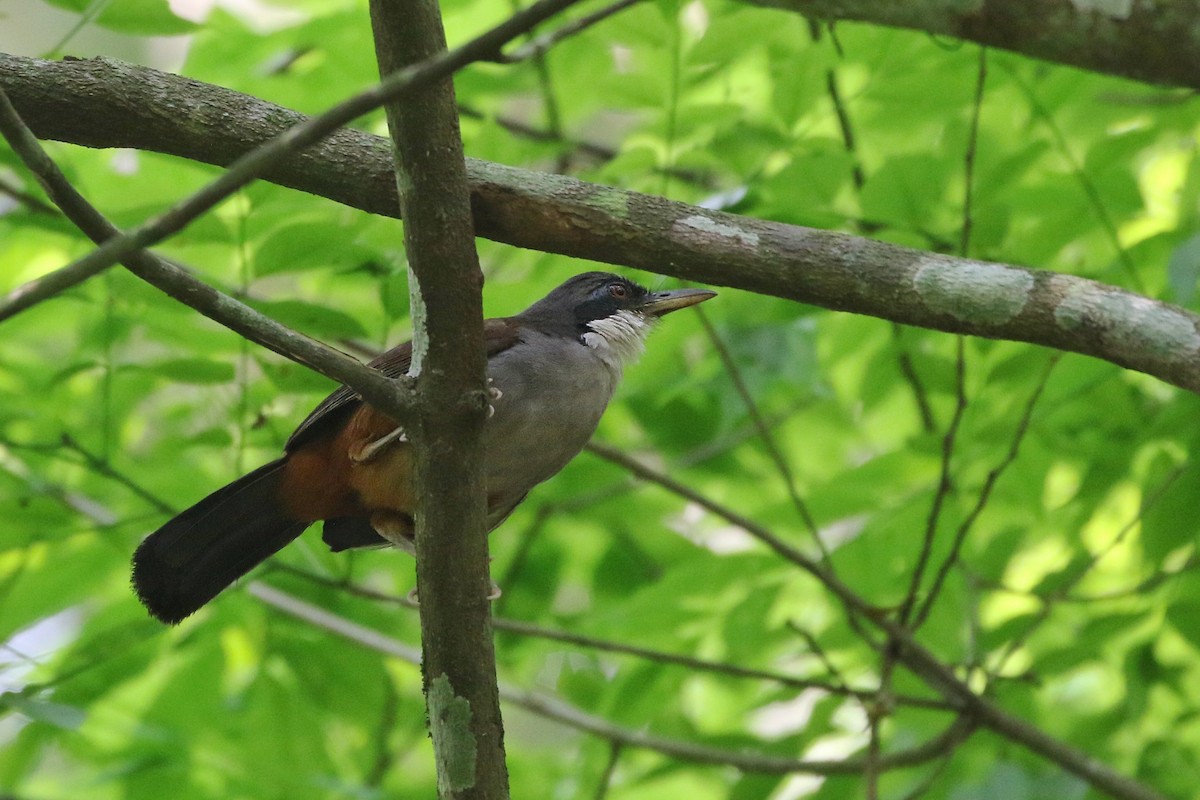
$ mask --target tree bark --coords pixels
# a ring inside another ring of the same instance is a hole
[[[482,311],[482,276],[476,255],[464,158],[452,81],[445,78],[385,106],[395,152],[395,173],[409,269],[414,335],[413,373],[416,378],[418,411],[412,437],[416,455],[416,541],[425,697],[436,762],[439,797],[449,800],[503,800],[509,795],[491,624],[482,435],[487,406]],[[371,0],[371,19],[381,76],[385,76],[447,49],[436,0]]]
[[[519,246],[757,292],[936,330],[1033,343],[1101,358],[1200,394],[1200,315],[1099,282],[1059,273],[941,255],[849,235],[753,219],[553,175],[467,159],[476,235]],[[227,89],[106,59],[54,62],[0,55],[0,83],[38,136],[94,147],[134,147],[222,165],[305,118],[300,114]],[[345,128],[266,172],[263,178],[374,213],[396,216],[399,209],[391,156],[385,139]]]
[[[747,0],[756,5],[785,9],[822,21],[853,21],[909,29],[942,36],[949,36],[1071,66],[1157,84],[1200,88],[1200,6],[1191,2],[1165,2],[1153,0],[935,0]]]

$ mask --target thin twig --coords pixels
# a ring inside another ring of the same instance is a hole
[[[882,772],[879,768],[879,761],[882,757],[881,744],[881,725],[891,710],[884,704],[864,704],[868,725],[869,734],[867,755],[865,761],[867,767],[864,774],[867,800],[879,800],[879,782]],[[892,649],[887,649],[882,655],[882,667],[880,679],[880,693],[885,695],[891,691],[895,657]]]
[[[946,502],[953,489],[951,465],[959,428],[967,407],[965,387],[965,352],[964,337],[958,336],[956,340],[955,385],[955,410],[942,440],[939,479],[927,518],[920,551],[910,579],[910,583],[898,615],[901,623],[907,625],[917,601],[923,577],[933,554],[933,546],[942,512]]]
[[[310,146],[356,118],[414,90],[446,77],[470,63],[493,56],[509,41],[570,6],[579,0],[540,0],[457,49],[442,52],[424,61],[386,76],[378,84],[341,102],[320,115],[306,119],[238,158],[219,177],[166,211],[127,231],[110,235],[98,248],[64,268],[66,277],[59,290],[65,289],[113,265],[129,254],[152,245],[180,231],[202,214],[282,160]]]
[[[956,340],[955,412],[943,441],[940,480],[927,522],[922,548],[900,615],[901,622],[907,624],[919,594],[922,579],[932,554],[932,547],[946,499],[952,490],[951,462],[958,429],[967,405],[965,389],[965,340],[960,336]],[[987,74],[987,48],[980,48],[971,120],[964,156],[964,197],[958,254],[964,258],[969,257],[973,222],[974,175],[980,119]],[[914,629],[920,625],[931,606],[931,598],[936,596],[936,590],[926,597]],[[934,589],[939,589],[944,575],[939,571]],[[952,555],[956,558],[961,541],[956,539]]]
[[[1158,571],[1153,573],[1132,586],[1122,589],[1088,595],[1068,594],[1060,598],[1059,602],[1087,604],[1125,599],[1132,596],[1143,595],[1157,588],[1166,582],[1178,578],[1180,575],[1200,567],[1200,554],[1192,553],[1177,569]]]
[[[797,490],[795,478],[785,456],[778,446],[770,429],[746,383],[740,367],[704,310],[697,306],[696,311],[702,326],[740,398],[745,406],[764,446],[783,482],[792,504],[810,533],[824,561],[830,564],[830,552],[807,505]]]
[[[60,212],[52,205],[47,203],[35,195],[21,188],[0,175],[0,193],[8,196],[19,202],[32,211],[41,214],[51,216],[58,216]]]
[[[971,121],[967,139],[967,145],[964,157],[964,197],[959,247],[959,255],[965,258],[969,256],[971,238],[974,222],[973,216],[974,180],[980,118],[987,75],[987,48],[980,48],[978,58],[977,77],[973,101]]]
[[[806,760],[717,748],[629,729],[592,715],[555,698],[513,687],[500,682],[500,695],[504,701],[573,728],[590,733],[622,746],[649,749],[679,760],[734,767],[747,772],[774,774],[808,773],[823,775],[852,775],[862,773],[865,767],[863,759],[829,760]],[[246,590],[262,602],[303,621],[386,655],[395,657],[414,665],[421,664],[418,649],[371,629],[300,600],[261,582],[253,582]],[[966,717],[959,717],[943,733],[919,746],[882,755],[878,760],[878,769],[887,770],[916,766],[942,757],[947,749],[955,747],[969,736],[975,727]]]
[[[1186,462],[1173,469],[1153,491],[1145,497],[1137,512],[1116,534],[1106,547],[1092,554],[1074,570],[1073,574],[1067,575],[1048,595],[1041,597],[1042,605],[1027,626],[1019,633],[1010,639],[997,662],[996,672],[1001,671],[1004,665],[1048,619],[1056,604],[1066,599],[1071,591],[1095,566],[1098,562],[1120,545],[1136,526],[1140,524],[1144,516],[1165,494],[1190,465]]]
[[[585,30],[625,9],[637,4],[640,0],[616,0],[618,1],[596,11],[566,23],[554,30],[540,36],[530,38],[527,43],[507,54],[503,54],[496,60],[508,64],[518,63],[544,54],[560,42]]]
[[[928,392],[915,367],[911,354],[905,345],[903,339],[904,327],[894,321],[891,325],[893,341],[897,351],[897,361],[902,376],[911,389],[921,419],[922,429],[927,433],[933,433],[937,427],[928,398]]]
[[[64,434],[54,443],[32,443],[16,441],[0,437],[0,447],[14,450],[32,452],[51,459],[59,460],[76,465],[82,464],[86,468],[127,488],[134,494],[144,500],[160,513],[174,514],[176,509],[125,474],[114,468],[111,464],[83,447],[69,434]],[[63,454],[64,449],[74,454],[79,458],[70,458]],[[118,523],[106,521],[104,526]]]
[[[786,624],[788,628],[803,639],[809,651],[821,664],[832,680],[832,686],[837,688],[841,693],[847,693],[848,684],[837,667],[813,634],[794,620],[788,620]]]
[[[852,160],[852,179],[856,189],[860,193],[865,183],[865,175],[857,146],[857,141],[849,111],[841,93],[836,71],[831,67],[826,70],[826,90],[835,113],[845,150]],[[928,393],[916,369],[911,356],[903,341],[903,328],[899,323],[891,322],[893,341],[897,351],[897,362],[902,376],[912,391],[924,432],[931,433],[937,429],[928,397]],[[860,219],[856,226],[864,233],[869,234],[886,226],[880,223]],[[844,54],[832,23],[828,23],[829,38],[839,59],[843,58]],[[809,19],[809,35],[814,42],[820,41],[822,30],[821,23],[814,19]],[[932,237],[928,237],[933,249],[938,249],[938,243]]]
[[[989,471],[973,507],[956,531],[950,551],[939,567],[932,585],[926,595],[920,610],[912,626],[914,630],[920,627],[928,617],[951,569],[958,561],[962,546],[973,525],[986,507],[996,483],[1018,456],[1021,444],[1027,434],[1034,409],[1044,390],[1051,373],[1061,358],[1061,354],[1054,354],[1049,360],[1038,383],[1027,402],[1007,451],[1001,461]]]
[[[593,800],[603,800],[607,797],[612,784],[623,747],[619,742],[611,742],[610,747],[610,752],[604,769],[597,784],[596,790],[593,796]]]
[[[865,177],[857,149],[856,138],[848,110],[841,94],[836,71],[831,67],[825,70],[826,91],[835,113],[845,150],[851,157],[853,162],[852,177],[856,190],[861,191],[865,183]],[[808,18],[809,38],[815,43],[821,41],[822,23],[815,19]],[[843,57],[843,52],[830,24],[830,40],[839,59]]]
[[[816,689],[838,696],[852,697],[863,702],[878,702],[878,692],[850,688],[838,677],[835,682],[801,678],[777,672],[682,655],[547,627],[503,617],[493,617],[493,626],[496,630],[521,636],[560,642],[587,649],[633,656],[655,663],[685,667],[692,671],[724,675],[731,678],[768,681],[797,690]],[[343,580],[333,580],[281,562],[273,562],[273,568],[322,586],[333,588],[364,599],[415,609],[417,605],[406,597],[380,592]],[[955,706],[940,700],[910,695],[893,696],[896,704],[935,710],[955,710]]]
[[[1128,250],[1121,240],[1121,236],[1100,192],[1068,143],[1067,138],[1050,113],[1043,105],[1033,89],[1018,71],[1009,66],[1008,73],[1025,95],[1030,107],[1049,132],[1056,146],[1068,165],[1093,209],[1096,217],[1117,256],[1118,260],[1132,287],[1139,293],[1146,293],[1144,283]]]
[[[933,768],[909,791],[900,800],[917,800],[930,790],[935,782],[948,768],[954,750],[947,750],[945,755],[934,763]]]
[[[369,402],[399,421],[406,421],[410,415],[412,380],[406,377],[389,378],[345,355],[281,325],[273,320],[196,279],[180,266],[143,250],[133,250],[121,256],[124,264],[139,277],[219,323],[289,359],[351,386]],[[82,197],[44,150],[14,109],[5,92],[0,87],[0,132],[70,220],[94,241],[112,241],[121,238],[119,230]],[[0,321],[29,305],[19,297],[15,302],[0,305]],[[56,274],[79,273],[80,267],[72,264]]]
[[[541,143],[556,143],[597,162],[608,162],[619,156],[619,151],[611,146],[588,140],[569,137],[565,134],[557,135],[544,128],[536,127],[521,120],[505,115],[489,115],[471,106],[462,103],[458,105],[460,116],[480,120],[489,119],[503,129],[519,137]],[[718,183],[714,175],[702,170],[676,166],[672,167],[658,166],[654,170],[668,173],[674,178],[702,188],[711,190],[717,187]]]
[[[535,49],[528,58],[533,62],[542,101],[542,107],[547,130],[556,140],[562,140],[564,136],[560,107],[554,90],[552,77],[550,72],[546,49]],[[560,173],[565,172],[568,161],[566,154],[560,151],[557,161],[555,171]],[[520,10],[520,0],[509,0],[511,9],[514,14]],[[525,44],[521,49],[529,46],[535,38],[530,31],[524,35]]]
[[[768,546],[778,555],[814,577],[838,600],[852,617],[869,622],[890,640],[899,660],[911,671],[951,702],[963,704],[968,715],[981,725],[1043,757],[1082,779],[1095,788],[1121,800],[1165,800],[1163,795],[1143,783],[1121,774],[1102,762],[1051,736],[1039,728],[1006,712],[974,691],[947,666],[916,640],[906,628],[875,608],[817,562],[751,520],[699,494],[688,487],[613,450],[593,443],[586,449],[594,454],[624,466],[633,473],[699,505],[714,514],[741,528]]]
[[[174,514],[177,510],[174,506],[157,496],[125,474],[115,469],[108,460],[100,457],[89,451],[69,434],[63,434],[61,440],[63,447],[79,455],[90,470],[123,486],[145,501],[154,508],[164,514]]]

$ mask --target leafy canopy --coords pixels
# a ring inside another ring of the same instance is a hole
[[[1200,776],[1196,699],[1200,683],[1200,580],[1195,573],[1197,398],[1108,364],[1020,344],[951,337],[726,289],[703,312],[673,315],[629,374],[596,437],[814,554],[805,513],[818,525],[839,578],[880,609],[903,608],[927,531],[935,531],[914,613],[932,596],[919,639],[1012,714],[1164,792],[1186,796]],[[5,324],[0,413],[0,634],[4,682],[0,788],[31,798],[425,797],[436,791],[417,671],[273,609],[239,587],[176,630],[148,620],[128,590],[128,554],[166,516],[276,454],[290,429],[332,387],[114,270]],[[992,51],[978,104],[978,48],[859,24],[814,30],[801,16],[719,0],[643,2],[558,45],[540,62],[474,65],[456,77],[468,154],[792,223],[854,232],[913,246],[1077,274],[1197,309],[1200,193],[1194,99]],[[714,514],[589,453],[535,493],[492,538],[499,615],[611,641],[844,686],[933,699],[927,686],[872,648],[820,585]],[[546,691],[621,726],[715,746],[795,757],[863,754],[874,729],[885,752],[929,740],[953,719],[943,711],[752,679],[501,631],[496,648],[504,681]],[[408,337],[407,291],[399,224],[258,182],[159,248],[284,323],[339,346],[372,350]],[[219,6],[200,24],[178,20],[161,0],[114,1],[87,22],[134,35],[192,33],[183,74],[314,113],[376,80],[365,2],[292,2],[269,30]],[[514,797],[620,797],[762,798],[863,796],[864,778],[763,776],[627,748],[615,753],[606,741],[507,708],[507,746]],[[420,639],[415,613],[346,592],[341,581],[402,598],[413,586],[412,563],[390,551],[328,554],[311,531],[254,578],[411,644]],[[980,734],[920,768],[884,774],[881,797],[1094,797],[1037,754]],[[213,176],[212,168],[162,156],[56,146],[51,151],[84,193],[121,226],[141,221]],[[0,199],[0,290],[7,291],[84,253],[90,245],[64,221],[32,204]],[[489,315],[512,314],[586,264],[480,241]],[[452,46],[511,13],[508,0],[449,0],[443,9]],[[37,193],[10,150],[0,148],[4,182]],[[380,113],[357,124],[383,133]],[[90,3],[55,3],[90,14]]]

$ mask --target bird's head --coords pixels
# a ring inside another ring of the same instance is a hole
[[[577,337],[581,343],[595,349],[604,360],[617,368],[635,359],[642,351],[645,336],[659,318],[672,311],[697,304],[715,296],[715,292],[702,289],[685,289],[652,291],[624,277],[604,272],[588,272],[569,279],[520,315],[522,321],[550,333]]]

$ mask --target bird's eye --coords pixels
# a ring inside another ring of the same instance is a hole
[[[623,284],[613,283],[608,287],[609,289],[610,296],[616,299],[621,300],[625,299],[627,295],[627,289]]]

